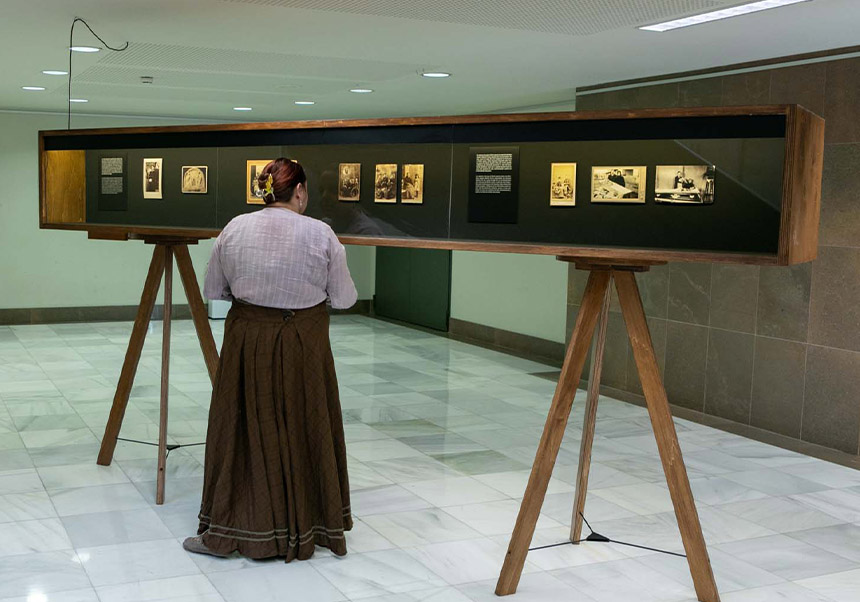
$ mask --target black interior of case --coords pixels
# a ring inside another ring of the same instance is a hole
[[[207,228],[221,228],[238,214],[261,209],[246,202],[246,161],[272,159],[283,156],[300,161],[308,175],[310,200],[307,214],[328,221],[338,234],[571,245],[756,253],[777,253],[781,206],[786,123],[785,116],[731,116],[587,120],[347,128],[103,134],[45,137],[45,150],[86,149],[88,223]],[[518,151],[518,184],[514,223],[488,223],[469,220],[470,151],[476,147],[517,147]],[[679,205],[655,203],[656,165],[715,165],[714,204]],[[592,203],[590,197],[592,166],[646,166],[645,203]],[[424,164],[424,204],[374,204],[374,172],[377,163]],[[124,210],[99,206],[99,159],[120,154],[127,157],[127,202]],[[550,206],[551,163],[577,163],[575,207]],[[358,203],[337,201],[338,164],[361,163],[361,197]],[[143,158],[162,158],[162,199],[143,199]],[[181,167],[189,165],[208,165],[208,194],[182,194]]]

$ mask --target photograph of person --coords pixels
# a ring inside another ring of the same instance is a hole
[[[339,166],[338,201],[347,201],[354,202],[360,200],[360,179],[361,163],[341,163]]]
[[[257,204],[262,205],[266,203],[263,201],[264,191],[259,187],[258,177],[261,172],[272,160],[248,160],[246,163],[246,170],[247,176],[246,180],[247,204]]]
[[[375,171],[374,201],[377,203],[397,203],[397,164],[377,164]]]
[[[714,183],[716,170],[714,165],[687,165],[679,166],[657,165],[656,172],[655,199],[657,203],[680,204],[710,204],[714,203],[715,189]]]
[[[603,166],[592,168],[592,176],[591,199],[592,203],[645,203],[645,184],[646,166]]]
[[[576,163],[552,163],[551,167],[550,206],[575,206]]]
[[[208,190],[208,166],[182,166],[181,191],[184,194],[206,194]]]
[[[402,169],[401,184],[401,202],[407,204],[423,204],[423,198],[424,164],[405,164]]]
[[[162,199],[162,158],[145,158],[143,161],[143,169],[144,173],[143,184],[143,197],[146,199]]]

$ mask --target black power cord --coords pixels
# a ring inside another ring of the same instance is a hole
[[[79,22],[83,23],[87,28],[107,49],[119,52],[124,51],[130,46],[127,40],[122,48],[115,48],[107,44],[90,26],[83,18],[75,17],[72,23],[70,31],[69,52],[68,95],[67,102],[68,106],[67,121],[67,129],[71,129],[71,92],[72,70],[72,50],[75,25]]]
[[[205,441],[200,443],[182,444],[167,444],[166,447],[167,453],[166,451],[165,459],[169,457],[169,453],[174,450],[184,447],[196,446],[205,445]],[[122,441],[139,444],[153,446],[157,446],[159,444],[150,442],[118,437],[117,438],[118,441]]]
[[[580,516],[591,533],[584,539],[573,541],[569,541],[532,548],[528,551],[533,551],[568,545],[574,545],[583,542],[612,543],[665,554],[685,558],[687,555],[678,553],[641,545],[611,539],[594,531],[581,512]]]

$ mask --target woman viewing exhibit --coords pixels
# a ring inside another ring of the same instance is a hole
[[[334,308],[348,308],[356,302],[357,293],[346,264],[345,250],[327,223],[303,216],[308,200],[307,180],[302,165],[282,157],[267,164],[257,178],[267,207],[235,218],[225,227],[214,244],[205,280],[205,296],[231,301],[209,415],[203,492],[197,536],[185,539],[184,546],[188,551],[223,556],[236,552],[250,558],[285,557],[287,561],[312,557],[316,544],[329,548],[335,555],[346,555],[345,532],[352,527],[343,425],[334,363],[330,346],[327,298]]]

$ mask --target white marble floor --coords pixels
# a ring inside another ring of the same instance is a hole
[[[184,447],[170,454],[166,505],[154,505],[155,448],[120,442],[111,468],[94,464],[130,329],[130,323],[0,327],[0,602],[204,602],[327,601],[406,602],[489,602],[555,384],[536,375],[549,367],[364,317],[334,317],[332,333],[345,413],[355,525],[348,537],[349,555],[339,559],[321,550],[311,561],[288,564],[190,556],[181,549],[180,540],[194,533],[202,479],[203,447]],[[676,421],[723,601],[860,601],[860,473],[685,421]],[[682,549],[645,410],[614,400],[601,400],[587,517],[597,531],[619,540],[677,551]],[[514,601],[691,601],[695,599],[684,559],[613,544],[599,543],[532,551]],[[174,324],[170,424],[170,441],[190,445],[204,440],[210,388],[190,322]],[[583,406],[580,393],[534,540],[535,546],[565,541],[570,519]],[[156,441],[160,324],[155,323],[148,339],[121,436]],[[212,324],[219,339],[223,324]]]

